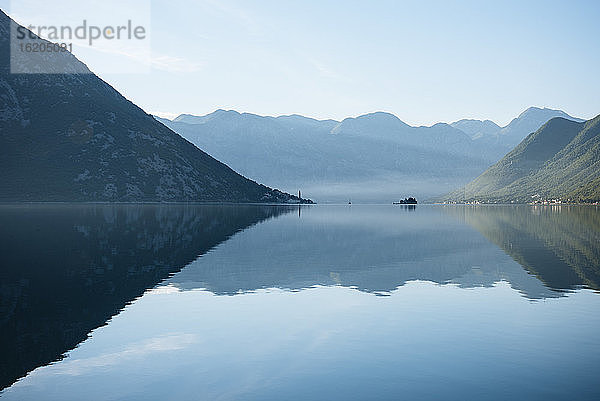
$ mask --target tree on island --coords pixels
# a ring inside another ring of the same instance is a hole
[[[409,197],[402,200],[402,198],[399,202],[395,202],[393,203],[400,204],[416,204],[418,203],[415,197]]]

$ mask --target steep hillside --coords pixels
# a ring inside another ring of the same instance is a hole
[[[517,117],[511,121],[508,125],[500,130],[497,135],[498,139],[498,143],[511,149],[521,142],[526,136],[538,130],[544,124],[550,120],[557,117],[579,122],[585,121],[571,116],[563,111],[547,108],[530,107],[524,111]]]
[[[585,121],[569,115],[563,111],[547,108],[529,107],[507,125],[505,127],[501,127],[489,120],[484,121],[468,119],[456,121],[450,125],[465,132],[490,156],[494,159],[498,160],[511,150],[530,134],[538,130],[540,127],[553,118],[560,117],[570,120],[580,122]]]
[[[443,200],[497,202],[529,202],[537,200],[554,199],[577,201],[593,201],[600,200],[600,129],[600,116],[589,121],[580,123],[562,118],[552,119],[536,132],[530,135],[501,160],[463,188],[448,195]]]
[[[0,172],[0,201],[205,201],[248,202],[298,202],[297,198],[258,184],[238,174],[227,166],[208,155],[154,119],[88,70],[86,66],[69,53],[54,53],[44,60],[44,70],[60,72],[53,74],[14,74],[10,72],[9,53],[9,26],[14,23],[0,10]],[[65,75],[65,65],[67,71],[76,71]],[[31,65],[32,72],[39,66]]]

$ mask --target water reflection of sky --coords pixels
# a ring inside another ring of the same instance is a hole
[[[228,297],[217,296],[204,290],[179,291],[159,289],[150,291],[112,320],[109,325],[95,330],[90,339],[71,352],[65,360],[36,370],[5,393],[4,399],[83,399],[93,395],[91,399],[283,399],[389,399],[401,394],[411,399],[461,399],[536,399],[543,394],[548,399],[566,399],[576,393],[579,399],[593,399],[597,396],[595,367],[600,363],[600,340],[596,335],[600,322],[600,298],[585,289],[564,298],[531,303],[503,282],[489,288],[460,289],[456,286],[412,281],[384,298],[345,287],[317,287],[297,292],[270,289]]]
[[[414,210],[389,206],[319,206],[296,208],[189,206],[96,206],[50,207],[0,210],[1,242],[7,245],[3,263],[16,268],[2,271],[3,347],[8,374],[2,380],[31,372],[3,393],[3,399],[334,399],[389,399],[401,394],[411,399],[456,399],[475,398],[570,399],[576,390],[578,399],[597,399],[593,375],[600,361],[598,298],[599,212],[592,208],[468,207],[417,206]],[[48,365],[66,351],[66,358]]]

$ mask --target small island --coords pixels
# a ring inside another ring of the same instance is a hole
[[[416,199],[417,198],[411,197],[403,199],[397,202],[394,202],[392,203],[396,205],[401,204],[416,204],[418,203]]]

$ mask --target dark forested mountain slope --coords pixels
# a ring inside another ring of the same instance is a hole
[[[256,183],[240,175],[224,164],[216,160],[154,119],[88,70],[86,66],[69,53],[55,53],[43,60],[44,71],[52,71],[54,67],[76,72],[68,74],[11,74],[9,60],[9,26],[14,23],[0,10],[0,172],[0,201],[216,201],[239,202],[297,202],[297,198]]]

